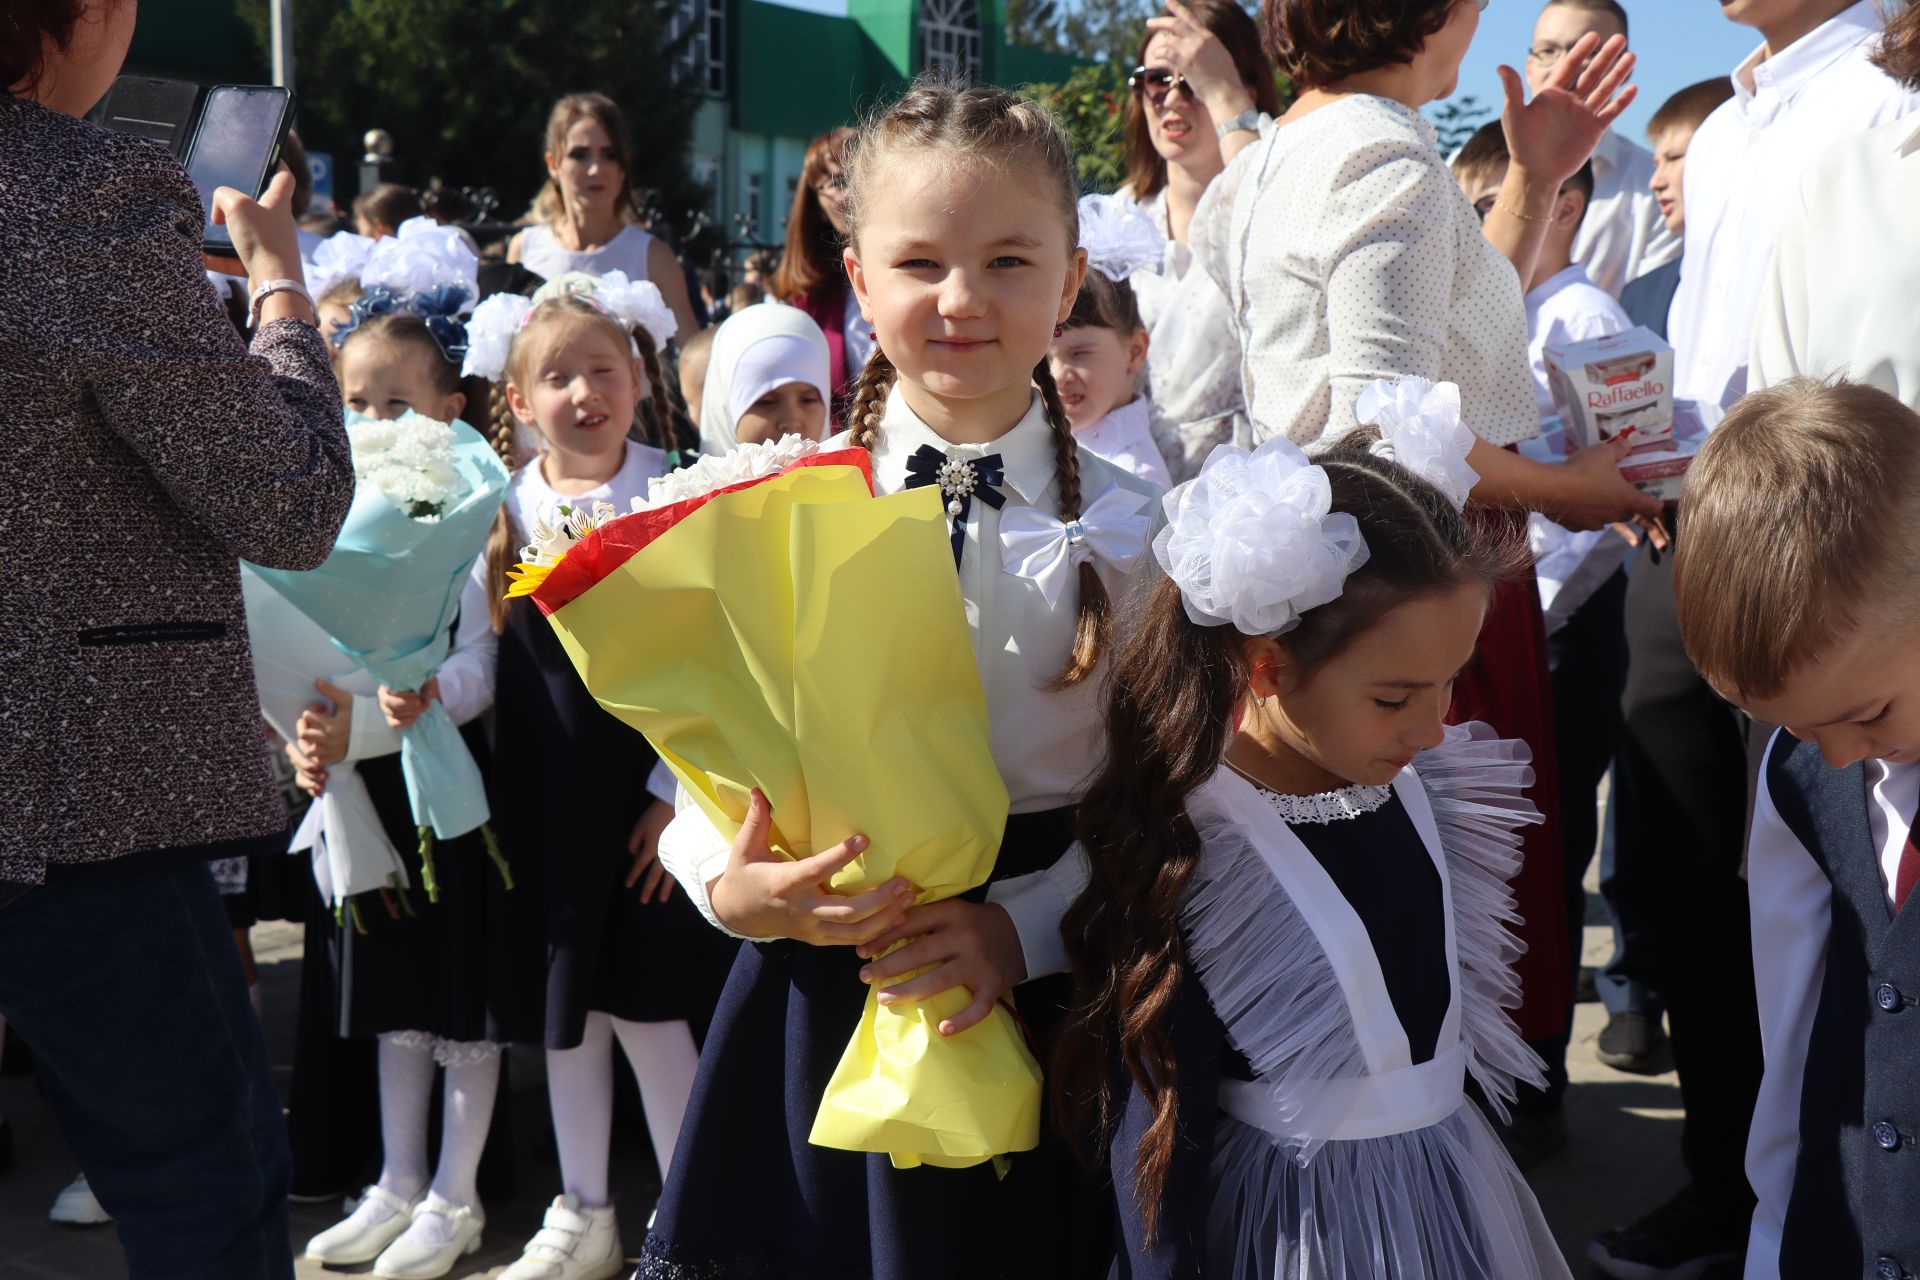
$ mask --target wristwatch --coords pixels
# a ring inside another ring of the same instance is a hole
[[[1216,137],[1223,140],[1227,135],[1237,131],[1259,132],[1262,114],[1257,108],[1250,108],[1216,127]]]
[[[250,326],[258,327],[260,308],[266,298],[276,293],[285,292],[294,293],[307,300],[311,307],[313,301],[311,295],[300,281],[283,278],[265,280],[252,290],[250,295],[249,318]]]

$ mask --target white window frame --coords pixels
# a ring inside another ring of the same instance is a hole
[[[982,69],[982,47],[981,22],[978,0],[921,0],[919,17],[923,69],[946,71],[968,81],[978,80]]]
[[[676,40],[692,31],[676,58],[678,72],[705,96],[724,97],[727,90],[725,55],[726,16],[725,0],[674,0],[669,25],[669,36]]]

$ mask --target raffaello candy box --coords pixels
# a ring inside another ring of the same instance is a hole
[[[1623,476],[1643,492],[1665,503],[1679,499],[1688,467],[1719,416],[1718,406],[1703,406],[1691,401],[1678,401],[1671,410],[1668,432],[1642,442],[1638,430],[1633,434],[1636,444],[1619,465]],[[1554,418],[1542,422],[1540,436],[1516,446],[1522,455],[1543,463],[1561,463],[1586,444],[1564,419]]]
[[[1670,345],[1642,325],[1608,337],[1546,348],[1544,356],[1556,403],[1568,425],[1586,445],[1610,439],[1631,428],[1637,440],[1646,443],[1672,435],[1674,411],[1673,385],[1674,353]]]

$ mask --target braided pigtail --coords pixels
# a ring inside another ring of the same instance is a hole
[[[896,379],[896,370],[884,352],[876,346],[856,385],[848,413],[848,421],[851,427],[850,444],[870,452],[878,439],[887,401]]]
[[[511,521],[504,503],[496,514],[485,548],[490,623],[496,636],[504,631],[509,611],[507,570],[515,563],[517,552]],[[506,383],[502,381],[492,385],[486,400],[488,424],[485,430],[488,441],[511,473],[518,465],[515,446],[515,417],[506,396]]]
[[[1066,688],[1081,682],[1093,672],[1109,646],[1112,632],[1112,605],[1105,586],[1091,560],[1078,567],[1079,605],[1074,647],[1064,668],[1054,679],[1053,688]],[[1033,380],[1039,389],[1054,434],[1060,519],[1071,524],[1082,514],[1078,445],[1048,362],[1044,357],[1034,369]]]
[[[676,378],[667,376],[656,345],[644,328],[636,327],[635,336],[652,393],[642,407],[651,421],[653,437],[649,442],[669,453],[689,457],[698,453],[699,433],[692,422]]]

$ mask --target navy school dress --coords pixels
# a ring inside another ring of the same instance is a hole
[[[554,1050],[578,1047],[589,1011],[640,1022],[688,1020],[702,1036],[733,959],[736,942],[710,927],[678,887],[666,902],[640,903],[640,888],[623,884],[633,864],[627,847],[633,827],[653,800],[645,788],[657,757],[642,735],[601,708],[588,692],[551,627],[528,598],[514,599],[499,644],[494,711],[496,729],[489,792],[494,824],[514,866],[516,1005],[532,1026],[528,1039]]]
[[[824,1089],[859,1021],[868,989],[857,977],[863,963],[851,947],[820,947],[784,940],[743,945],[715,1014],[670,1175],[636,1275],[647,1280],[862,1280],[941,1280],[946,1277],[1066,1280],[1105,1276],[1112,1254],[1112,1218],[1105,1189],[1076,1162],[1044,1112],[1039,1149],[1014,1155],[1004,1181],[988,1163],[964,1169],[894,1168],[887,1157],[813,1146],[807,1141]],[[1002,879],[1048,868],[1073,840],[1073,809],[1011,816],[993,877]],[[1065,975],[1022,984],[1015,999],[1043,1064],[1072,993]]]

